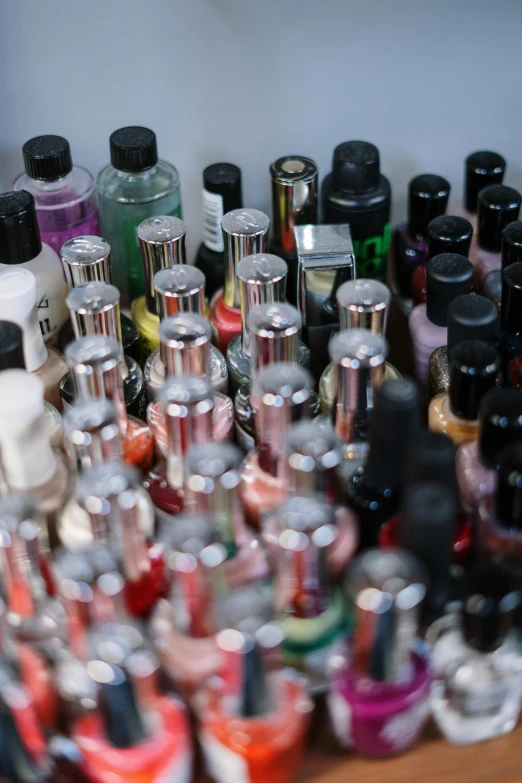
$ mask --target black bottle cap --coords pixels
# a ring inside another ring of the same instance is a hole
[[[496,518],[497,523],[508,529],[512,529],[518,532],[522,531],[522,441],[515,441],[502,449],[497,456],[498,464],[498,487],[495,500]]]
[[[500,647],[516,621],[521,601],[521,594],[515,587],[513,579],[506,569],[490,564],[484,564],[474,568],[467,574],[466,597],[462,608],[463,622],[463,635],[469,645],[484,653],[492,652]]]
[[[516,220],[505,227],[502,233],[502,244],[501,248],[502,260],[502,270],[513,263],[522,262],[522,221]]]
[[[503,330],[512,333],[519,333],[522,329],[522,262],[517,262],[509,266],[503,271],[502,277],[501,314],[501,325]]]
[[[379,151],[375,145],[362,141],[349,141],[341,144],[336,147],[333,154],[332,176],[335,186],[346,193],[364,193],[378,188],[380,180],[380,160]]]
[[[242,207],[242,192],[241,171],[239,167],[233,164],[227,163],[216,163],[206,167],[203,172],[203,179],[204,187],[207,191],[221,195],[223,199],[223,209],[225,213]]]
[[[485,394],[495,387],[497,377],[500,367],[500,359],[496,350],[492,345],[478,340],[469,340],[460,343],[454,348],[450,366],[449,402],[451,411],[455,416],[468,420],[474,420],[478,418],[479,406]]]
[[[157,142],[155,133],[151,130],[140,126],[130,126],[119,129],[110,135],[110,145],[111,163],[118,170],[130,172],[138,172],[153,167],[158,162]]]
[[[479,411],[480,426],[479,445],[481,460],[488,468],[498,468],[498,456],[502,450],[511,443],[517,441],[522,441],[522,394],[517,389],[499,388],[488,392],[482,400]]]
[[[23,333],[21,329],[17,324],[7,321],[0,321],[0,370],[19,368],[25,370],[25,364],[23,346]]]
[[[426,271],[426,313],[429,320],[439,326],[447,326],[447,313],[450,303],[457,297],[471,292],[473,273],[473,264],[463,256],[453,253],[442,253],[428,260]]]
[[[378,392],[372,414],[370,437],[370,448],[365,470],[368,481],[375,486],[395,488],[402,482],[404,478],[407,455],[412,443],[417,436],[419,428],[419,393],[417,384],[412,379],[404,378],[383,383]]]
[[[442,253],[456,253],[463,256],[468,257],[473,233],[473,228],[470,222],[463,217],[448,215],[443,215],[432,220],[428,226],[428,257],[431,258]]]
[[[446,209],[450,191],[450,185],[445,178],[432,174],[422,174],[413,178],[409,184],[408,219],[408,227],[411,235],[423,239],[427,237],[428,225],[432,220],[444,214]]]
[[[447,349],[448,359],[451,360],[455,346],[466,340],[479,340],[493,344],[498,337],[498,312],[493,302],[485,297],[474,294],[467,294],[455,298],[448,307],[447,318],[448,334]]]
[[[0,263],[9,264],[18,264],[31,260],[40,254],[42,247],[36,214],[34,198],[29,192],[21,190],[19,191],[0,194]]]
[[[495,152],[485,151],[478,151],[471,154],[466,158],[465,165],[465,205],[468,212],[474,214],[477,212],[477,203],[479,191],[486,186],[497,184],[501,184],[505,172],[506,162],[504,158]]]
[[[28,176],[37,180],[50,181],[65,177],[72,169],[72,160],[69,142],[63,137],[54,135],[41,135],[26,142],[23,147],[24,168]]]
[[[508,224],[518,219],[522,198],[519,192],[513,188],[502,185],[491,185],[481,190],[478,197],[478,211],[477,224],[478,242],[480,246],[487,251],[497,253],[501,251],[502,239],[502,232]]]
[[[456,490],[456,447],[452,440],[446,434],[424,430],[418,436],[409,450],[408,455],[405,474],[408,485],[421,482],[435,482],[452,487]]]

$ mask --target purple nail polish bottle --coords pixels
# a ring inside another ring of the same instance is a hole
[[[346,656],[338,655],[332,659],[333,679],[329,702],[330,713],[335,733],[341,744],[370,757],[386,757],[402,753],[418,738],[428,717],[431,675],[427,659],[420,649],[414,649],[419,610],[426,591],[426,578],[423,568],[416,558],[402,550],[386,550],[370,549],[359,556],[348,573],[345,588],[353,603],[354,617],[353,635]]]

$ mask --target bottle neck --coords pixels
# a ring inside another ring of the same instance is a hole
[[[15,490],[31,490],[43,485],[52,479],[57,469],[57,458],[51,445],[46,431],[43,413],[36,421],[32,421],[28,426],[9,432],[0,433],[0,439],[1,459],[4,479],[8,487]]]
[[[165,370],[165,377],[182,377],[186,375],[193,375],[199,377],[210,378],[210,343],[206,340],[194,340],[193,342],[183,341],[165,341],[160,343],[160,354]]]
[[[334,423],[336,436],[341,442],[346,444],[366,441],[368,437],[371,412],[373,407],[375,389],[381,379],[384,367],[384,363],[374,366],[357,366],[356,361],[347,366],[340,364],[335,364],[336,388],[336,402],[334,410]]]
[[[78,400],[105,399],[112,403],[116,411],[120,432],[125,436],[128,424],[128,419],[124,396],[122,376],[120,363],[115,360],[97,364],[78,364],[72,368],[75,385]]]
[[[212,421],[213,401],[211,397],[197,403],[185,406],[172,404],[166,406],[165,414],[168,438],[167,461],[167,479],[170,486],[177,489],[182,489],[184,484],[184,464],[185,456],[191,447],[201,444],[209,443],[212,439]]]

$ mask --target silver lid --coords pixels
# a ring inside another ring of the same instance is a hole
[[[377,334],[384,334],[391,297],[391,291],[385,284],[376,280],[363,278],[356,280],[351,280],[344,283],[337,289],[336,298],[339,314],[340,329],[367,329]]]
[[[294,424],[289,428],[286,441],[286,451],[288,463],[289,491],[298,494],[313,492],[323,493],[328,502],[333,503],[337,501],[337,475],[338,467],[341,461],[341,453],[338,440],[332,427],[316,421],[303,420]]]
[[[387,550],[370,549],[357,557],[348,572],[344,588],[353,602],[355,613],[355,627],[353,641],[353,656],[352,665],[358,673],[379,681],[398,681],[408,676],[412,645],[417,631],[419,609],[426,593],[427,582],[423,567],[415,557],[402,550]]]
[[[352,329],[342,331],[333,336],[329,345],[329,353],[333,362],[336,381],[336,399],[334,413],[336,435],[341,442],[350,443],[367,440],[369,419],[374,403],[375,389],[380,380],[387,351],[387,344],[385,338],[366,329]]]
[[[158,271],[154,277],[154,287],[159,304],[159,315],[161,319],[184,312],[192,312],[203,316],[205,308],[205,275],[196,267],[185,264],[177,264],[171,267]]]
[[[60,255],[65,278],[69,287],[74,288],[81,286],[89,282],[99,281],[111,284],[110,255],[110,245],[100,237],[88,235],[75,237],[67,241],[60,250]]]
[[[171,487],[179,488],[183,487],[184,465],[184,458],[190,448],[195,445],[208,443],[212,437],[212,425],[213,397],[209,382],[204,378],[191,375],[183,375],[183,377],[168,377],[159,393],[159,399],[164,409],[168,439],[167,462],[167,479]]]
[[[242,348],[245,354],[250,355],[250,348],[251,340],[248,325],[249,313],[257,306],[268,303],[281,302],[285,301],[286,278],[288,269],[286,263],[280,258],[274,255],[266,254],[256,254],[242,259],[237,266],[237,276],[239,283],[242,321]]]
[[[97,280],[71,289],[66,300],[76,338],[94,334],[102,334],[122,342],[120,312],[120,291],[114,286]]]
[[[262,212],[255,209],[247,209],[239,208],[225,214],[222,220],[222,229],[224,244],[225,274],[224,293],[224,303],[230,307],[239,308],[240,304],[239,288],[236,275],[237,265],[243,257],[265,252],[268,242],[269,218]]]
[[[160,353],[165,369],[166,377],[174,376],[178,377],[187,374],[203,377],[209,377],[210,365],[211,325],[205,317],[192,313],[182,313],[164,319],[160,324],[159,336],[160,340]]]
[[[272,163],[270,167],[272,216],[272,245],[286,257],[296,256],[296,242],[294,232],[294,227],[300,224],[316,224],[318,219],[318,170],[314,161],[308,158],[299,156],[285,156]]]
[[[157,216],[146,219],[138,226],[137,233],[143,259],[145,283],[145,292],[147,307],[151,313],[159,314],[159,309],[154,290],[154,277],[157,272],[168,267],[186,262],[185,249],[185,241],[186,227],[181,219],[171,216]]]
[[[314,289],[315,284],[309,274],[315,272],[330,272],[332,279],[331,284],[334,285],[334,274],[342,271],[345,279],[350,277],[355,278],[355,257],[349,224],[335,224],[333,225],[299,225],[294,228],[298,259],[298,290],[297,301],[304,327],[312,324],[314,320],[314,313],[317,309],[317,301],[318,297],[326,299],[329,294],[323,295]]]
[[[69,457],[75,469],[80,470],[110,461],[118,461],[121,457],[121,435],[119,427],[117,412],[113,404],[105,399],[94,399],[76,400],[63,414],[62,418],[65,450]]]
[[[257,306],[250,312],[248,325],[251,337],[251,351],[252,375],[264,366],[278,362],[288,362],[297,364],[298,360],[299,336],[301,325],[301,318],[297,309],[287,303],[270,303]]]

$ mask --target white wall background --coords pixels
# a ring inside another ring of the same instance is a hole
[[[269,209],[268,164],[282,154],[304,154],[317,160],[322,178],[329,169],[333,147],[341,141],[357,138],[370,140],[381,148],[382,171],[392,179],[395,220],[405,216],[406,183],[413,174],[428,170],[448,177],[457,196],[462,188],[463,159],[468,152],[485,147],[500,151],[508,160],[507,183],[522,188],[522,2],[516,0],[206,0],[0,0],[0,187],[6,190],[22,166],[21,145],[36,134],[55,133],[69,138],[75,160],[96,172],[108,161],[108,134],[126,124],[145,124],[157,132],[160,155],[178,165],[181,177],[183,205],[191,249],[199,242],[201,218],[200,189],[202,168],[221,159],[237,163],[243,169],[245,205]]]

